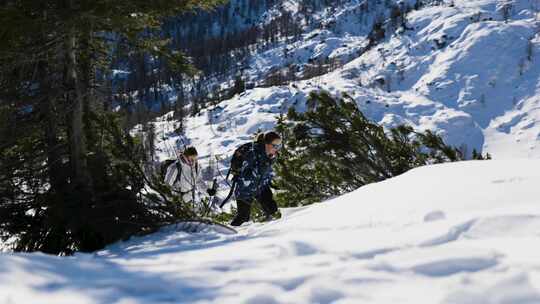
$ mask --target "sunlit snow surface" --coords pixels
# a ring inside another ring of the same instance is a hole
[[[227,234],[224,229],[207,227],[198,233],[188,233],[169,227],[157,233],[114,245],[94,254],[80,254],[67,258],[48,256],[41,254],[4,254],[0,256],[0,303],[513,303],[540,303],[540,209],[538,199],[540,195],[540,160],[514,160],[510,161],[475,161],[424,167],[383,182],[366,186],[349,194],[313,206],[283,210],[283,218],[266,224],[250,223],[239,228],[237,234]]]

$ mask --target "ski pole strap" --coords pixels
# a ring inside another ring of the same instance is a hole
[[[231,187],[231,189],[228,195],[227,196],[220,205],[219,207],[222,208],[228,201],[232,196],[232,195],[234,192],[236,185],[236,179],[233,179],[233,183]]]

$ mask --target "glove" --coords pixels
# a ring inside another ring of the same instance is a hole
[[[211,188],[209,188],[208,190],[207,188],[207,192],[210,196],[214,196],[216,194],[216,190]]]

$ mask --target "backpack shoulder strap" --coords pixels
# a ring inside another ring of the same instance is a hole
[[[183,172],[182,167],[182,166],[180,162],[180,160],[179,158],[176,162],[176,163],[178,174],[177,174],[175,182],[179,182],[181,180],[182,170]]]

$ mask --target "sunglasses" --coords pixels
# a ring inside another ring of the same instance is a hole
[[[271,145],[274,149],[279,150],[282,148],[282,144],[271,144]]]

